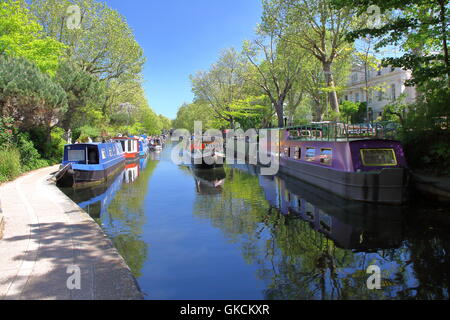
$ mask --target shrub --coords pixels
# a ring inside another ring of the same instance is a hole
[[[44,167],[48,165],[48,161],[41,159],[41,156],[34,146],[33,142],[30,140],[29,135],[24,133],[20,133],[17,137],[17,142],[16,144],[21,157],[21,161],[22,171],[28,171]]]
[[[0,150],[0,183],[16,178],[21,172],[20,154],[18,150],[14,148],[5,149]]]
[[[11,147],[13,144],[13,139],[15,131],[15,129],[13,125],[14,121],[12,118],[8,117],[0,117],[0,148],[4,149],[7,148]]]

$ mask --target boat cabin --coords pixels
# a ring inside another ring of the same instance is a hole
[[[125,154],[125,158],[134,158],[138,156],[139,154],[139,144],[138,146],[139,139],[135,138],[125,137],[117,137],[112,140],[119,141]]]
[[[63,165],[71,164],[86,165],[99,165],[104,164],[112,160],[118,159],[122,159],[124,153],[122,147],[119,143],[88,143],[86,144],[76,144],[66,145],[64,151]]]

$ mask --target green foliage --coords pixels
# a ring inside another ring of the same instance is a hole
[[[84,126],[87,122],[94,125],[100,123],[103,119],[101,112],[101,105],[105,98],[105,88],[97,77],[87,72],[70,60],[64,60],[61,64],[56,73],[55,80],[64,90],[67,95],[68,107],[61,122],[62,127],[66,130],[75,126]]]
[[[37,126],[44,125],[50,127],[55,120],[60,117],[67,107],[67,97],[65,91],[46,74],[42,73],[35,65],[23,58],[15,58],[7,56],[0,56],[0,115],[7,115],[13,117],[20,128],[26,129]]]
[[[13,124],[14,123],[14,119],[10,117],[0,117],[0,149],[4,149],[9,147],[12,146],[13,142],[14,132],[15,128]]]
[[[264,96],[249,96],[244,99],[236,100],[230,105],[229,110],[225,113],[228,117],[233,118],[235,123],[239,123],[242,129],[245,130],[264,127],[269,123],[272,117],[272,110],[270,102],[268,98]]]
[[[225,126],[230,123],[223,121],[217,126],[213,125],[213,121],[216,120],[213,116],[209,108],[210,108],[208,104],[202,101],[198,101],[191,104],[185,104],[178,110],[176,119],[175,119],[173,124],[174,128],[179,129],[185,129],[190,132],[194,132],[194,121],[200,121],[203,125],[203,129],[216,128],[220,128],[221,126]]]
[[[0,149],[0,183],[11,180],[17,177],[21,173],[20,154],[18,150],[14,148],[10,148],[8,149]]]
[[[382,48],[388,45],[400,45],[405,53],[400,57],[389,57],[383,60],[383,64],[413,70],[413,78],[408,84],[422,84],[439,79],[445,79],[448,87],[450,83],[450,65],[448,49],[448,29],[450,9],[446,0],[393,0],[389,1],[381,0],[334,0],[332,1],[338,8],[356,8],[361,12],[365,11],[371,5],[376,5],[381,8],[383,14],[388,17],[386,23],[380,27],[368,27],[356,29],[349,33],[349,38],[354,39],[370,36],[380,39],[376,48]]]
[[[65,47],[63,44],[52,38],[44,36],[42,28],[26,7],[22,1],[5,0],[0,2],[0,55],[4,54],[15,57],[22,57],[34,63],[43,72],[53,75],[58,67],[59,59],[62,54]]]
[[[346,122],[349,123],[363,123],[366,116],[367,108],[367,103],[363,102],[361,103],[350,101],[345,101],[340,104],[341,113],[341,119]]]
[[[20,154],[21,171],[24,172],[44,167],[49,165],[49,162],[47,160],[41,159],[41,155],[39,153],[35,148],[33,143],[30,139],[28,134],[20,133],[17,137],[16,147]]]

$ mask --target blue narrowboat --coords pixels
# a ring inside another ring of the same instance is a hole
[[[147,139],[143,139],[141,138],[138,142],[139,154],[141,157],[145,157],[149,152],[149,148],[148,141]]]
[[[110,142],[106,143],[91,143],[66,145],[64,151],[64,156],[60,171],[55,176],[58,187],[86,187],[106,182],[123,168],[125,163],[125,159],[124,152],[120,143],[116,142]]]

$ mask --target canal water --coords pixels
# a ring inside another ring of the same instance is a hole
[[[187,166],[177,166],[171,162],[171,145],[161,153],[151,153],[148,159],[129,165],[110,184],[86,190],[63,190],[101,225],[130,267],[147,299],[411,299],[448,299],[450,282],[450,223],[448,206],[413,196],[414,201],[402,207],[377,206],[347,201],[294,179],[285,176],[269,177],[259,175],[257,167],[246,165],[227,166],[222,169],[195,170]],[[368,290],[368,266],[377,265],[381,272],[381,290]]]

